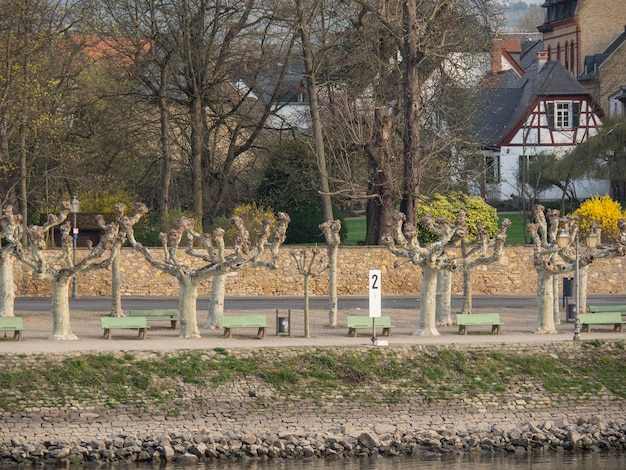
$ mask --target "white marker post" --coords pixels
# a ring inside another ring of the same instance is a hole
[[[372,319],[372,337],[371,339],[374,346],[388,346],[388,341],[379,341],[376,337],[376,318],[381,317],[381,301],[382,295],[381,274],[381,270],[369,270],[369,315]]]

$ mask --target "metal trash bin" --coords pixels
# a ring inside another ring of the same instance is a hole
[[[568,304],[566,310],[566,321],[569,322],[573,322],[576,320],[577,316],[576,309],[576,305],[574,304]]]
[[[280,334],[285,334],[290,336],[291,334],[290,329],[291,323],[290,319],[291,315],[291,311],[289,309],[286,316],[280,316],[279,312],[280,311],[276,310],[276,337]]]

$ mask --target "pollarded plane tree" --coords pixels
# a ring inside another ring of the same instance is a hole
[[[422,271],[422,287],[420,297],[421,302],[419,328],[412,335],[417,336],[439,336],[436,326],[436,294],[438,273],[442,270],[458,271],[458,259],[449,257],[449,250],[458,246],[461,240],[465,235],[465,227],[453,225],[447,218],[440,218],[435,221],[439,231],[438,240],[427,246],[420,246],[417,230],[411,223],[405,223],[405,215],[400,212],[394,212],[394,218],[393,240],[390,236],[384,240],[391,252],[400,257],[407,258],[407,261],[421,267]],[[396,267],[403,263],[394,263]]]
[[[528,232],[533,242],[533,265],[537,273],[538,320],[535,332],[543,334],[557,334],[556,326],[560,321],[558,306],[558,275],[576,270],[576,259],[573,263],[568,262],[569,258],[567,251],[570,245],[564,249],[559,249],[558,240],[559,227],[565,231],[574,243],[578,236],[578,225],[576,217],[560,218],[560,211],[555,209],[545,210],[543,205],[534,205],[533,212],[535,222],[527,225]],[[588,251],[578,257],[578,268],[582,269],[593,261],[593,255]]]
[[[110,316],[117,317],[124,316],[122,308],[121,295],[120,251],[116,251],[111,260],[112,299],[111,311]],[[148,212],[148,207],[141,203],[136,203],[133,208],[134,215],[129,219],[133,227],[140,219],[144,215]],[[115,219],[119,230],[121,217],[125,217],[125,213],[127,208],[125,204],[121,203],[118,203],[114,205],[115,211]],[[103,225],[103,222],[98,215],[98,225]],[[123,232],[123,227],[121,231]]]
[[[184,217],[179,218],[167,234],[161,233],[159,238],[163,246],[163,260],[156,259],[148,249],[136,241],[133,235],[133,222],[128,218],[121,217],[120,221],[132,247],[142,255],[154,267],[176,278],[179,284],[180,334],[180,338],[196,338],[200,337],[197,321],[196,303],[198,286],[201,281],[208,278],[254,267],[274,267],[279,253],[279,247],[284,242],[286,230],[290,220],[287,214],[279,212],[277,227],[271,232],[269,219],[265,219],[256,244],[252,246],[247,232],[240,218],[234,216],[233,221],[240,231],[234,242],[232,253],[225,255],[224,230],[215,230],[213,235],[205,233],[201,234],[194,230],[195,219]],[[185,264],[179,257],[179,245],[184,238],[187,242],[185,253],[193,258],[201,258],[206,264],[196,268]],[[194,243],[197,239],[205,252],[194,249]],[[266,248],[269,244],[269,260]]]
[[[619,232],[617,236],[611,237],[608,244],[603,244],[595,246],[588,246],[582,247],[583,243],[579,237],[579,250],[584,250],[585,254],[593,259],[608,258],[614,258],[626,256],[626,219],[620,218],[617,222]],[[568,245],[560,251],[560,256],[567,263],[563,267],[563,272],[568,273],[575,271],[576,256],[575,235],[577,232],[579,220],[578,216],[568,216],[560,220],[560,226],[567,236]],[[579,290],[576,294],[578,297],[579,314],[587,311],[587,284],[590,264],[579,266]],[[584,240],[592,238],[598,241],[602,240],[600,223],[594,221],[589,224],[589,231],[585,235]]]
[[[316,247],[311,249],[301,249],[299,252],[293,251],[289,253],[296,263],[298,273],[303,276],[304,310],[304,338],[310,338],[309,291],[309,279],[318,275],[329,268],[329,264],[325,262],[323,258],[317,258],[321,250]]]
[[[69,284],[78,273],[98,269],[108,268],[112,257],[118,252],[125,241],[124,233],[119,232],[117,224],[113,223],[104,225],[101,217],[97,217],[97,222],[103,233],[98,244],[90,249],[89,253],[80,262],[73,264],[73,247],[72,226],[66,219],[71,210],[69,202],[62,202],[59,216],[50,213],[45,224],[41,226],[30,225],[26,231],[29,242],[29,249],[17,252],[18,257],[22,263],[32,269],[32,277],[45,280],[52,282],[52,301],[51,310],[53,322],[53,331],[49,339],[56,340],[75,340],[79,338],[71,331],[69,300]],[[44,254],[46,246],[45,240],[46,236],[54,227],[59,227],[61,235],[61,253],[57,256],[49,257]]]
[[[461,237],[459,242],[460,252],[458,267],[463,273],[463,314],[472,314],[472,269],[478,266],[491,264],[498,261],[502,256],[506,239],[506,233],[511,221],[503,218],[499,231],[492,241],[483,222],[476,221],[476,237],[470,238],[467,223],[467,209],[461,208],[458,213],[455,222],[456,232]],[[438,326],[449,326],[453,324],[451,316],[451,282],[452,270],[443,269],[438,271],[437,278],[436,309],[436,320]],[[450,229],[445,225],[441,227],[440,222],[449,223],[445,218],[434,220],[428,213],[422,217],[422,224],[431,232],[437,234]],[[488,250],[491,243],[494,249],[490,255]]]
[[[463,278],[463,299],[462,314],[471,314],[473,309],[472,304],[472,271],[475,267],[487,265],[494,263],[500,260],[503,254],[507,236],[507,231],[511,224],[510,220],[505,218],[501,222],[499,231],[492,240],[490,239],[484,223],[479,220],[476,224],[477,237],[473,241],[466,237],[461,242],[461,256],[463,261],[461,267]],[[493,251],[489,254],[489,244],[493,244]]]
[[[338,298],[337,293],[337,275],[338,249],[341,242],[340,232],[341,228],[341,220],[329,220],[319,225],[325,237],[327,244],[327,249],[329,276],[329,327],[337,327]]]
[[[22,218],[22,214],[14,214],[12,205],[7,205],[3,209],[0,219],[0,240],[4,240],[0,252],[0,317],[15,317],[14,310],[15,291],[13,271],[13,263],[16,252],[22,250],[21,241],[23,233]]]

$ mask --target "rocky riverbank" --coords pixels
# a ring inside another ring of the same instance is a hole
[[[547,421],[537,425],[527,423],[515,426],[501,425],[484,426],[465,430],[451,426],[419,432],[403,431],[392,425],[381,425],[370,431],[360,431],[341,428],[329,432],[303,433],[284,432],[244,433],[220,433],[133,435],[120,434],[109,438],[71,441],[61,439],[31,444],[15,438],[0,445],[0,462],[4,465],[84,465],[121,462],[179,462],[187,465],[208,460],[231,459],[321,458],[333,460],[378,455],[387,457],[399,455],[470,453],[546,453],[554,451],[626,452],[626,423],[606,420],[598,415],[588,419],[582,417],[573,423],[563,420],[557,422]]]
[[[456,455],[470,453],[626,452],[626,345],[622,339],[538,344],[400,345],[377,349],[369,346],[293,347],[134,351],[31,354],[0,354],[0,466],[95,465],[117,462],[179,462],[187,464],[224,459],[271,459],[308,458],[338,459],[366,456],[423,455]]]

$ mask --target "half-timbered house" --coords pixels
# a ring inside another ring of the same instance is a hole
[[[505,201],[525,193],[521,188],[528,183],[524,178],[531,161],[541,154],[560,157],[580,143],[595,135],[601,123],[602,112],[595,104],[589,91],[579,83],[559,61],[549,60],[540,42],[524,50],[520,57],[521,71],[517,67],[513,67],[500,74],[497,80],[490,78],[479,95],[477,103],[477,137],[484,160],[484,177],[476,191],[491,201]],[[608,182],[602,180],[586,179],[573,182],[569,190],[580,199],[608,192]],[[563,191],[555,186],[537,195],[544,200],[561,198]]]

